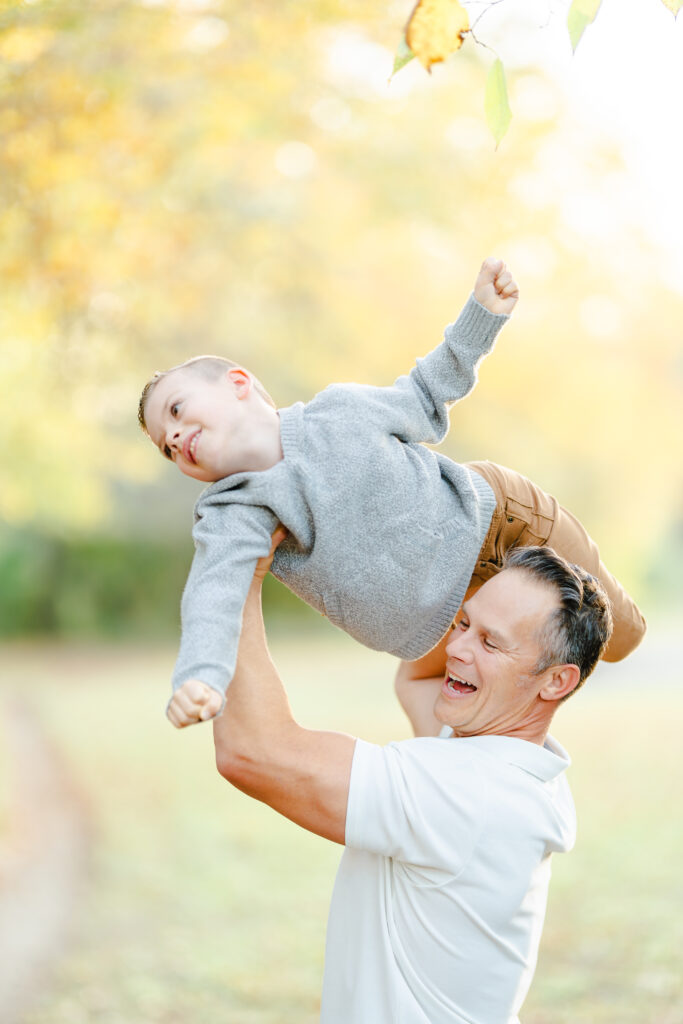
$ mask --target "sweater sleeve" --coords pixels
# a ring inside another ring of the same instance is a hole
[[[172,681],[174,693],[187,679],[196,678],[210,686],[223,696],[234,673],[244,606],[257,560],[269,553],[272,533],[277,523],[277,517],[266,507],[225,501],[221,491],[201,496],[196,507],[193,534],[195,553],[181,602],[181,641]]]
[[[386,429],[402,441],[435,443],[444,439],[449,427],[448,409],[452,403],[466,396],[476,384],[478,362],[490,351],[499,332],[509,318],[505,315],[489,313],[472,295],[456,322],[447,326],[442,343],[428,355],[417,360],[415,366],[408,376],[399,377],[393,386],[386,388],[368,389],[375,392],[370,401]]]

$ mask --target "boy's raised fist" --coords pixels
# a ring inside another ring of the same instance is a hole
[[[510,315],[516,305],[519,295],[519,289],[506,264],[501,259],[488,258],[483,263],[474,286],[474,296],[477,301],[492,313]]]

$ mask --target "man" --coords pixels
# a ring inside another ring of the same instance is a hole
[[[270,562],[260,562],[245,608],[237,668],[224,715],[213,724],[218,766],[224,778],[307,829],[347,846],[339,869],[329,919],[321,1021],[332,1024],[512,1024],[527,993],[535,965],[545,909],[551,854],[572,848],[575,829],[573,802],[563,773],[569,762],[566,752],[546,734],[556,708],[588,677],[611,635],[611,615],[606,597],[597,581],[547,548],[525,548],[512,551],[503,570],[466,601],[452,634],[421,661],[400,664],[396,692],[413,725],[417,738],[382,748],[342,734],[305,730],[293,720],[281,682],[267,651],[260,601],[261,582]]]

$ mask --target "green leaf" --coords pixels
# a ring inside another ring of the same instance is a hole
[[[567,23],[572,47],[573,51],[575,52],[586,27],[593,22],[597,14],[601,4],[601,0],[573,0],[568,15]],[[671,0],[680,4],[681,0]]]
[[[416,56],[415,55],[408,45],[404,37],[401,38],[395,57],[392,72],[390,78],[390,82],[392,77]]]
[[[507,131],[512,117],[509,105],[505,72],[501,60],[497,59],[491,67],[488,75],[485,93],[485,111],[488,126],[492,133],[497,147]]]
[[[676,17],[679,12],[683,6],[683,0],[662,0],[662,1],[666,8],[672,12]]]

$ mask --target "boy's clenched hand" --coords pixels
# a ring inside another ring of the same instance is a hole
[[[205,721],[215,717],[222,707],[222,698],[218,692],[197,679],[189,679],[184,682],[174,694],[167,708],[167,717],[176,728],[182,728],[200,721]]]
[[[477,301],[492,313],[510,315],[516,305],[519,295],[518,286],[504,262],[500,259],[488,258],[483,263],[474,287],[474,296]]]

